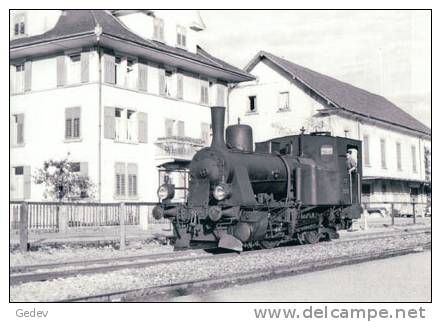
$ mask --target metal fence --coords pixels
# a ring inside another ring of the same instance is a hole
[[[59,231],[61,222],[65,222],[68,228],[94,227],[107,226],[115,226],[119,225],[121,208],[124,212],[125,225],[139,225],[162,224],[169,222],[165,219],[157,220],[152,217],[152,209],[157,203],[152,202],[140,203],[67,203],[45,202],[27,202],[28,229],[31,231]],[[18,230],[20,227],[20,214],[23,203],[19,202],[10,202],[10,230]],[[65,221],[61,220],[61,216],[64,216]]]

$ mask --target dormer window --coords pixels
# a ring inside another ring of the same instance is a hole
[[[163,19],[155,17],[153,22],[154,26],[153,38],[158,41],[164,42],[164,23]]]
[[[182,26],[178,25],[177,28],[177,46],[179,47],[186,48],[186,28]]]
[[[18,14],[14,16],[14,29],[13,33],[14,37],[25,36],[26,34],[26,17],[24,13],[20,14]]]

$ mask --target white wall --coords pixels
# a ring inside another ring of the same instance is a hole
[[[192,11],[154,10],[155,16],[164,20],[164,41],[167,45],[176,46],[177,38],[177,26],[180,25],[187,28],[187,50],[196,53],[197,37],[197,32],[189,28],[192,22],[195,21],[196,16],[196,12]],[[134,13],[119,17],[120,20],[133,32],[147,39],[153,39],[153,17],[142,13]]]
[[[10,35],[12,39],[14,36],[14,15],[20,15],[24,13],[26,17],[25,19],[26,27],[26,36],[33,36],[41,34],[53,28],[61,16],[62,10],[12,10],[11,14],[10,25]]]
[[[305,125],[305,120],[309,119],[316,111],[319,107],[314,99],[307,95],[300,89],[284,77],[263,63],[258,63],[250,73],[257,77],[257,81],[242,83],[235,87],[230,94],[229,101],[230,106],[229,111],[229,120],[231,124],[236,123],[239,116],[242,123],[247,124],[253,127],[254,131],[253,135],[256,142],[263,141],[275,137],[299,133],[300,128]],[[284,112],[279,112],[278,101],[279,92],[289,91],[290,111]],[[248,97],[253,95],[257,96],[257,113],[248,113]]]
[[[43,162],[49,159],[60,159],[66,157],[69,152],[71,162],[88,162],[89,175],[93,181],[97,183],[98,166],[97,161],[98,149],[98,87],[95,83],[88,85],[30,93],[23,95],[16,95],[11,97],[11,114],[24,113],[24,146],[16,147],[11,147],[10,153],[11,159],[11,166],[31,166],[31,174],[43,166]],[[74,142],[65,143],[65,107],[81,106],[81,140]],[[31,200],[42,200],[43,186],[32,184],[31,189]]]

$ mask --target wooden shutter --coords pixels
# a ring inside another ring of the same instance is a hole
[[[88,162],[80,162],[80,171],[81,175],[86,176],[88,176]]]
[[[165,136],[167,137],[171,137],[175,134],[173,132],[173,128],[174,120],[168,119],[167,119],[165,121]]]
[[[82,52],[81,55],[81,82],[85,83],[88,82],[89,82],[89,62],[90,58],[88,50],[87,52]]]
[[[19,144],[24,144],[24,114],[19,114],[15,117],[17,117],[17,124],[16,122],[17,130],[17,139],[16,143]]]
[[[116,163],[115,164],[115,195],[120,196],[125,196],[126,192],[126,178],[125,163],[122,163],[118,162]]]
[[[165,81],[166,83],[165,74],[165,70],[163,68],[159,68],[158,71],[159,75],[158,80],[159,78],[159,95],[165,95]]]
[[[183,85],[184,87],[183,79],[183,75],[179,73],[177,75],[177,92],[176,96],[178,99],[182,99],[183,97]]]
[[[128,187],[128,195],[131,196],[136,196],[137,194],[137,176],[138,168],[136,163],[128,163],[127,166]]]
[[[113,107],[104,107],[104,138],[113,139],[115,138],[115,108]]]
[[[177,126],[177,133],[178,131],[177,135],[180,137],[185,137],[185,125],[183,121],[178,121]]]
[[[31,195],[31,167],[29,166],[25,166],[23,167],[24,185],[24,199],[30,199]]]
[[[26,91],[30,91],[32,88],[32,62],[30,61],[26,61],[24,64],[25,71],[24,71],[25,73],[24,78],[25,76],[24,83],[24,90]]]
[[[59,55],[61,56],[57,56],[57,86],[64,86],[66,83],[66,75],[67,77],[66,70],[66,59],[65,55]]]
[[[217,95],[216,105],[219,106],[225,106],[225,89],[224,85],[220,84],[217,84]]]
[[[147,143],[148,135],[148,117],[146,113],[142,112],[138,112],[138,142],[143,143]]]
[[[107,54],[104,54],[103,59],[104,57],[104,82],[112,84],[116,84],[115,65],[115,57]]]
[[[138,89],[142,91],[147,91],[148,87],[148,67],[147,65],[142,63],[138,63]]]
[[[365,166],[369,166],[370,164],[370,158],[369,147],[370,149],[369,142],[369,136],[365,135],[364,137],[363,135],[363,144],[364,160],[364,164]]]

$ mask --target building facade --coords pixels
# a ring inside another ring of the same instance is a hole
[[[44,11],[12,11],[11,16],[10,69],[10,144],[11,148],[10,189],[11,200],[26,200],[39,201],[43,199],[44,187],[33,183],[33,174],[47,159],[61,159],[68,156],[74,170],[90,177],[95,186],[95,200],[103,202],[118,201],[155,201],[158,182],[158,166],[175,161],[188,161],[196,151],[208,143],[210,135],[210,105],[227,105],[228,85],[254,79],[251,75],[211,55],[197,45],[197,35],[206,28],[198,12],[181,12],[149,10],[48,10]],[[182,178],[176,177],[176,185],[182,184]]]
[[[431,133],[430,129],[383,97],[368,92],[298,65],[266,52],[259,52],[244,69],[255,76],[256,80],[239,84],[231,90],[229,103],[229,122],[234,124],[239,117],[243,123],[251,125],[254,130],[254,138],[256,142],[267,140],[273,137],[298,134],[302,128],[307,132],[328,131],[333,135],[361,140],[363,144],[363,176],[362,193],[364,202],[370,203],[372,207],[379,207],[378,202],[425,202],[430,192],[430,175]]]

